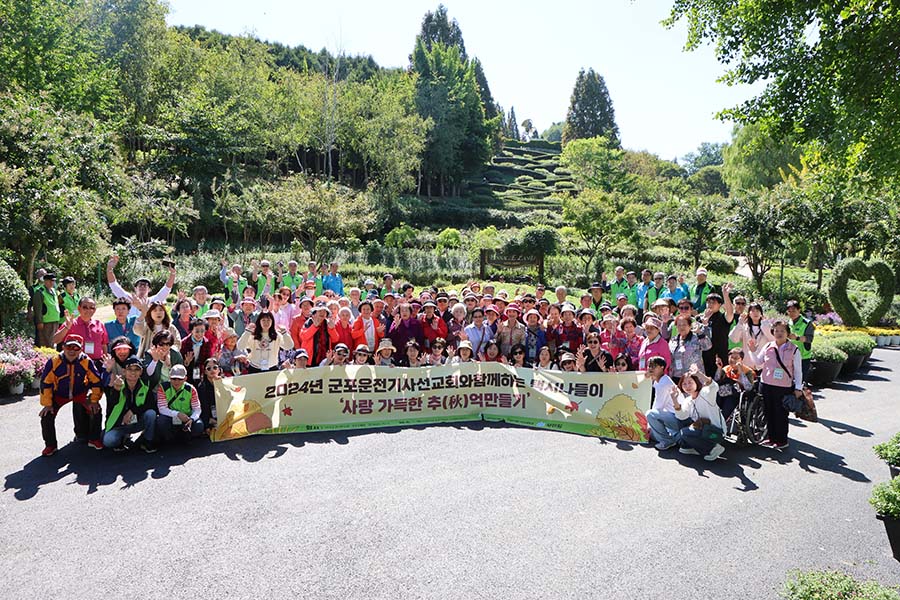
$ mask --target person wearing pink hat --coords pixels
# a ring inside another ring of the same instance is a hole
[[[520,305],[516,303],[512,303],[507,306],[505,312],[507,317],[506,321],[502,322],[498,325],[496,338],[500,345],[501,353],[505,356],[510,354],[512,347],[525,342],[525,326],[520,320],[522,312]]]
[[[668,344],[661,334],[662,322],[657,316],[650,316],[645,319],[644,328],[647,334],[641,345],[638,355],[639,362],[638,369],[642,371],[647,368],[648,360],[654,356],[659,356],[663,358],[668,369],[671,364],[671,353]]]
[[[500,317],[500,310],[497,305],[492,303],[487,305],[484,309],[486,322],[486,326],[489,327],[492,333],[492,337],[496,337],[498,328],[501,322]]]

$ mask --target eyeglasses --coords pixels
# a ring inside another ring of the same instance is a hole
[[[173,346],[173,343],[169,342],[164,343],[158,344],[159,347],[169,347]]]
[[[345,351],[338,351],[336,354],[339,356],[348,356],[349,353]]]
[[[436,345],[432,346],[433,351],[434,350],[443,350],[444,348],[444,346],[439,345]]]
[[[78,308],[85,310],[96,310],[96,305],[83,305]]]
[[[524,302],[522,303],[527,304],[534,304],[536,300],[526,299],[522,301]]]
[[[744,301],[739,301],[735,302],[735,305],[744,305],[748,304]]]
[[[513,353],[514,356],[519,355],[523,355],[525,354],[524,351],[519,350],[514,352]]]
[[[654,277],[654,280],[659,281],[661,281],[665,278],[661,277]]]
[[[593,340],[588,342],[589,345],[597,345],[600,343],[596,340]]]
[[[691,310],[691,306],[683,305],[682,305],[678,307],[678,310],[683,311],[687,311]]]
[[[208,366],[204,369],[208,372],[219,370],[219,366],[215,365],[211,365],[213,366]]]

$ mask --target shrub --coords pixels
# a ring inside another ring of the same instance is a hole
[[[393,248],[398,248],[411,246],[418,236],[417,230],[405,223],[401,223],[401,225],[394,228],[386,234],[384,240],[386,246]]]
[[[28,302],[29,294],[24,282],[19,277],[15,270],[4,261],[0,259],[0,328],[8,317],[24,309]]]
[[[871,495],[869,501],[878,515],[895,518],[900,518],[900,477],[897,478],[893,478],[889,481],[878,484],[874,487]]]
[[[382,262],[383,256],[382,246],[377,240],[370,240],[365,247],[366,261],[370,264],[378,264]]]
[[[835,336],[829,339],[829,343],[834,347],[852,356],[866,355],[870,353],[877,344],[869,336],[861,335],[848,335],[846,336]]]
[[[834,268],[828,288],[828,294],[831,304],[847,326],[877,325],[882,316],[886,313],[891,306],[893,299],[895,284],[895,276],[889,265],[883,261],[877,260],[867,264],[859,258],[850,258],[842,261]],[[875,301],[866,303],[861,310],[857,310],[847,293],[847,284],[850,279],[856,279],[867,280],[870,276],[874,277],[878,285]]]
[[[841,363],[846,361],[848,357],[847,353],[829,344],[813,344],[811,351],[811,358],[822,362]]]
[[[896,433],[892,438],[885,442],[873,446],[873,450],[878,458],[884,461],[891,466],[900,466],[900,433]]]
[[[571,181],[557,181],[554,186],[558,189],[575,189],[575,184]]]
[[[534,180],[534,177],[530,175],[521,175],[517,177],[516,176],[515,182],[521,184],[526,184]]]
[[[808,572],[792,571],[791,579],[786,582],[781,592],[781,596],[787,600],[899,600],[900,596],[896,590],[881,585],[876,582],[861,582],[846,574],[834,571],[812,571]]]
[[[538,189],[542,190],[547,188],[547,186],[544,182],[538,181],[530,181],[527,185],[528,188],[534,189]]]
[[[436,251],[440,252],[448,248],[459,248],[462,243],[459,230],[455,228],[446,228],[438,234],[436,249]]]
[[[492,183],[502,183],[504,179],[503,174],[496,170],[491,169],[483,172],[483,178]]]

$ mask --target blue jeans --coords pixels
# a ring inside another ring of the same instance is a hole
[[[704,456],[710,453],[716,443],[702,438],[702,430],[698,430],[688,426],[681,429],[681,446],[687,448],[692,448],[700,454]]]
[[[156,418],[156,412],[152,410],[148,409],[141,415],[135,423],[116,427],[106,432],[103,437],[103,446],[109,448],[115,448],[121,446],[127,437],[131,434],[140,431],[145,441],[152,442],[154,438]]]
[[[674,413],[666,411],[662,412],[654,408],[646,413],[648,424],[651,430],[653,438],[658,442],[667,444],[671,444],[679,442],[681,438],[681,429],[684,425],[685,421],[679,420]]]

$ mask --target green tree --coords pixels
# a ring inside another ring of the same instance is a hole
[[[440,253],[447,249],[451,249],[460,248],[462,244],[462,238],[459,230],[455,228],[444,228],[438,235],[435,250],[436,253]]]
[[[722,209],[722,199],[714,197],[691,197],[660,203],[656,208],[660,219],[666,227],[667,237],[670,233],[677,246],[686,250],[691,254],[694,269],[700,267],[701,252],[710,248],[715,241],[717,234],[716,226]]]
[[[459,51],[460,58],[464,61],[468,59],[461,30],[456,19],[450,19],[446,8],[443,4],[439,4],[435,12],[428,11],[423,18],[420,30],[419,37],[423,42],[427,50],[431,51],[435,44],[456,47]]]
[[[436,183],[442,197],[448,192],[458,196],[459,184],[464,176],[479,170],[490,157],[491,124],[486,121],[472,64],[462,59],[457,47],[434,42],[429,51],[421,39],[417,39],[413,57],[413,70],[417,73],[416,86],[416,105],[420,115],[433,123],[425,150],[419,190],[423,180],[428,195],[432,195],[432,185]]]
[[[709,166],[722,165],[724,161],[723,151],[727,144],[721,143],[702,142],[698,148],[697,152],[692,152],[685,155],[682,159],[683,165],[688,175],[692,175],[704,167]]]
[[[791,199],[782,185],[772,190],[761,189],[744,191],[734,196],[731,206],[726,210],[719,213],[720,237],[727,246],[741,253],[746,259],[758,292],[763,293],[763,281],[765,274],[780,260],[791,236],[790,207]]]
[[[769,128],[759,124],[752,124],[735,128],[732,143],[723,150],[724,163],[722,173],[724,181],[731,190],[748,190],[762,188],[771,188],[784,180],[792,165],[800,166],[800,152],[790,138],[778,138]]]
[[[690,176],[687,181],[693,191],[704,196],[714,196],[712,195],[724,196],[728,196],[728,188],[723,179],[722,168],[720,165],[708,165],[702,167],[692,174]]]
[[[631,178],[625,170],[623,162],[624,152],[617,148],[615,144],[602,137],[573,140],[565,146],[560,159],[560,164],[571,172],[573,177],[577,184],[584,188],[597,189],[606,192],[618,191],[627,193],[630,189]]]
[[[45,93],[50,103],[59,108],[101,116],[109,116],[115,102],[115,71],[102,54],[102,29],[92,28],[90,3],[59,0],[5,0],[0,3],[0,92],[20,89],[28,94]]]
[[[96,257],[105,254],[110,231],[101,216],[105,207],[127,198],[130,188],[113,136],[90,117],[57,110],[39,99],[7,94],[0,94],[0,204],[0,236],[13,259],[12,265],[24,279],[33,274],[35,261],[39,254],[48,262],[73,274],[83,274],[95,266]]]
[[[384,240],[385,246],[392,248],[398,248],[411,247],[418,237],[419,233],[416,229],[405,223],[401,223],[400,225],[390,230],[385,236]]]
[[[507,120],[507,133],[509,138],[518,141],[522,139],[517,121],[514,107],[511,107]]]
[[[583,68],[579,73],[571,96],[569,108],[563,130],[562,142],[566,146],[571,140],[599,137],[605,137],[613,146],[619,146],[619,132],[611,99],[603,77],[590,68],[586,73]]]
[[[829,161],[863,172],[870,171],[878,179],[895,179],[900,171],[900,110],[900,80],[895,72],[898,60],[896,44],[900,36],[900,12],[892,0],[874,0],[866,2],[828,2],[821,0],[800,3],[787,1],[759,2],[753,0],[675,0],[668,26],[685,19],[688,27],[687,50],[692,50],[707,42],[715,46],[718,60],[729,67],[723,79],[726,84],[766,84],[761,93],[739,106],[723,111],[721,116],[742,123],[769,121],[780,138],[796,134],[800,143],[824,140]]]
[[[562,142],[563,122],[556,122],[541,133],[540,138],[549,141],[558,142]]]
[[[600,259],[609,255],[610,250],[617,244],[631,237],[635,231],[634,212],[626,210],[627,202],[621,195],[589,188],[577,195],[564,197],[562,201],[564,220],[576,231],[578,243],[573,250],[583,265],[586,277],[597,274],[591,270],[592,265],[597,265],[599,272]]]

